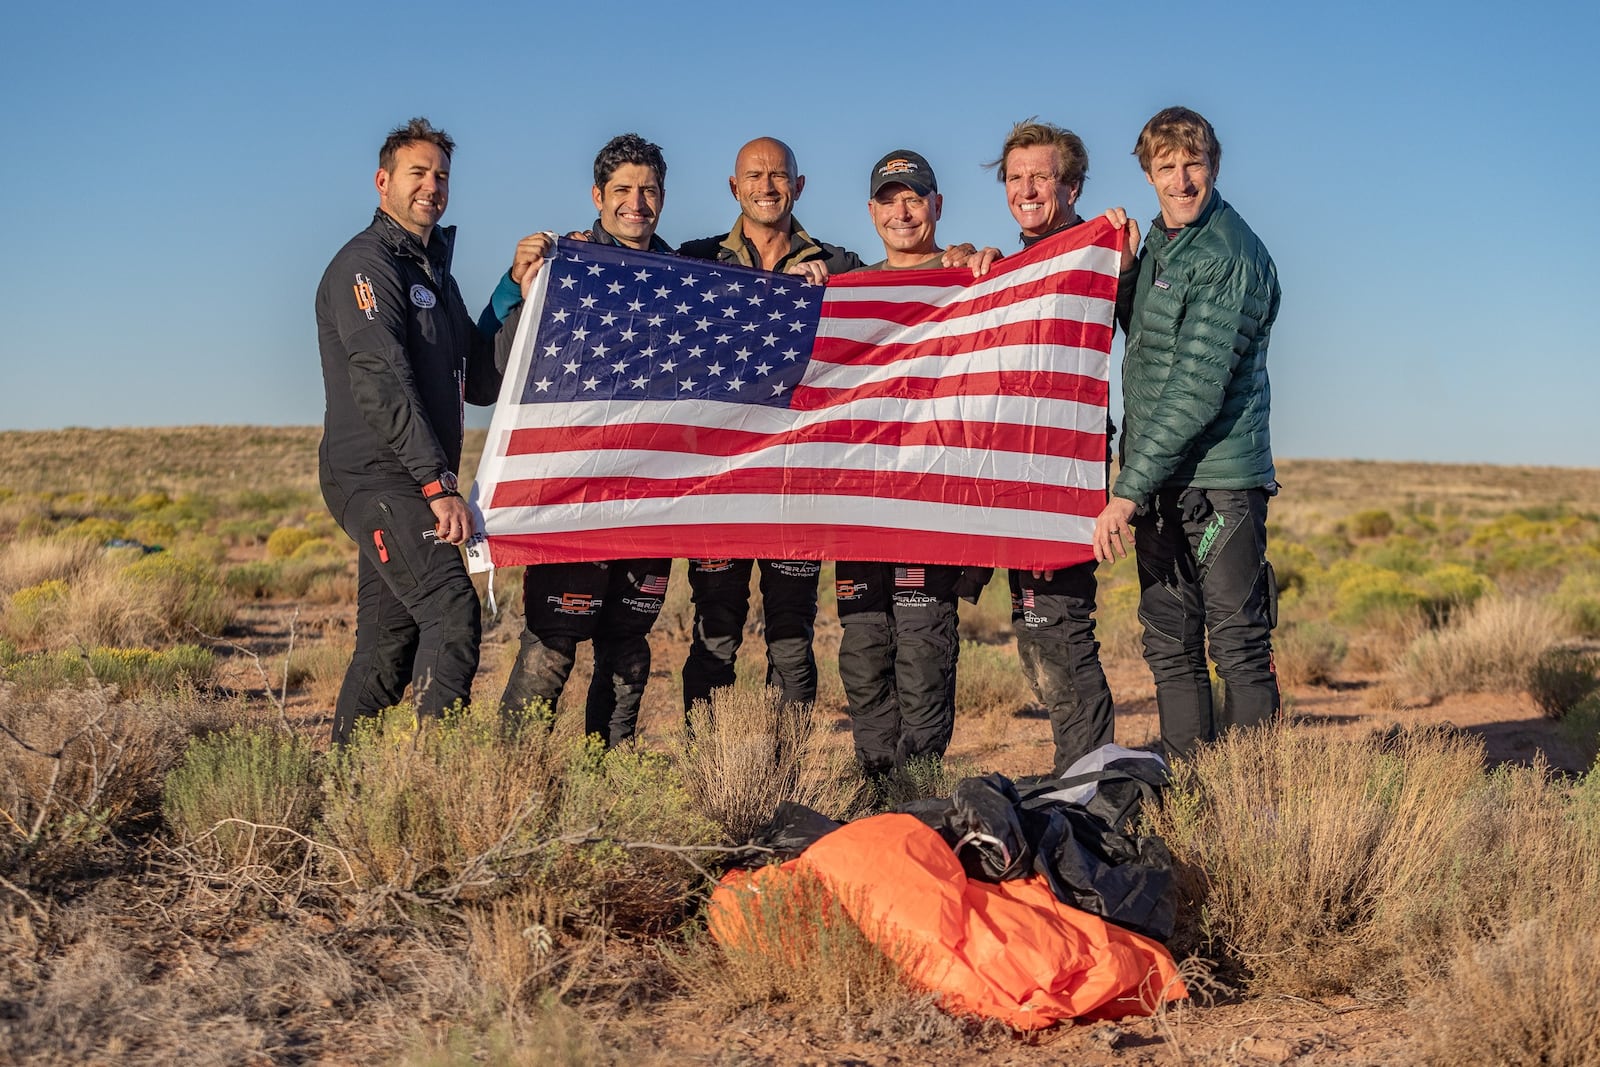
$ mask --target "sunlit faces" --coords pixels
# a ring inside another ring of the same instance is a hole
[[[1156,190],[1163,220],[1169,228],[1180,228],[1194,223],[1206,204],[1214,184],[1215,175],[1206,156],[1176,147],[1155,155],[1146,174],[1147,179]]]
[[[937,193],[924,196],[899,183],[891,183],[883,186],[869,202],[869,213],[892,263],[897,254],[932,254],[936,249],[935,239],[936,225],[942,210],[942,195]]]
[[[1047,144],[1013,148],[1006,156],[1003,164],[1008,207],[1025,235],[1038,236],[1048,233],[1071,220],[1075,216],[1074,206],[1081,192],[1081,183],[1065,183],[1060,178],[1061,167],[1060,154],[1054,145]]]
[[[624,245],[642,250],[648,249],[655,232],[664,198],[664,189],[653,167],[626,162],[614,171],[603,188],[592,186],[592,198],[603,228]]]
[[[745,146],[737,158],[734,175],[729,178],[730,189],[739,203],[744,217],[766,226],[780,227],[786,224],[804,185],[804,177],[795,173],[795,162],[785,146],[779,142],[761,138]]]
[[[396,151],[392,171],[378,170],[375,179],[382,209],[404,228],[425,241],[447,207],[450,159],[439,146],[423,140],[403,145]]]

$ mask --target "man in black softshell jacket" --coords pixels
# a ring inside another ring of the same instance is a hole
[[[381,201],[372,223],[335,254],[316,295],[316,317],[326,396],[324,435],[318,452],[322,494],[333,515],[360,548],[355,652],[338,696],[332,731],[335,744],[347,743],[358,720],[399,702],[409,681],[419,716],[440,714],[457,701],[467,701],[479,659],[480,605],[457,548],[473,530],[470,515],[457,490],[466,403],[493,404],[502,378],[494,364],[493,340],[479,332],[449,271],[455,230],[436,226],[447,205],[452,139],[419,117],[391,132],[381,148],[375,182]]]

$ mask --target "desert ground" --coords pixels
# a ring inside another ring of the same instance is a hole
[[[734,844],[726,798],[695,791],[678,687],[692,617],[680,562],[652,640],[653,668],[636,751],[618,766],[508,762],[498,741],[461,741],[447,757],[411,738],[433,778],[405,778],[413,797],[388,798],[400,761],[375,740],[364,763],[328,768],[330,709],[354,636],[354,552],[316,495],[313,428],[196,428],[0,434],[0,607],[0,1062],[241,1063],[1170,1064],[1599,1063],[1600,959],[1600,787],[1593,772],[1600,722],[1600,470],[1285,460],[1268,532],[1283,594],[1277,643],[1286,719],[1273,736],[1202,757],[1149,828],[1166,838],[1180,867],[1180,927],[1171,942],[1193,996],[1150,1017],[1022,1031],[943,1013],[867,948],[774,962],[759,981],[705,937],[704,906],[719,847]],[[904,788],[935,795],[969,773],[1039,774],[1050,769],[1049,724],[1019,672],[1002,574],[964,615],[956,730],[944,769]],[[481,788],[450,811],[462,775],[540,773],[570,794],[578,766],[600,786],[581,842],[552,821],[514,858]],[[1099,628],[1121,745],[1156,741],[1154,687],[1139,655],[1132,561],[1102,567]],[[848,719],[834,661],[840,633],[825,571],[816,645],[824,679],[804,750],[833,770],[804,797],[839,816],[865,812],[848,767]],[[474,704],[492,704],[505,682],[521,625],[519,575],[496,574]],[[380,842],[375,809],[404,804],[419,836],[416,797],[431,788],[442,798],[426,833],[445,839],[431,867],[417,842]],[[729,720],[762,716],[760,610],[752,610]],[[588,678],[582,657],[551,736],[564,744]],[[1270,840],[1229,819],[1248,804],[1276,805]],[[1306,824],[1291,838],[1289,813],[1303,793]],[[475,853],[450,847],[477,832],[489,841]],[[642,842],[705,852],[648,852]],[[746,807],[773,800],[753,786]]]

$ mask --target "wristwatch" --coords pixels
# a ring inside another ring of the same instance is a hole
[[[456,474],[448,469],[440,472],[437,479],[423,486],[422,490],[425,500],[430,502],[444,496],[458,495],[458,480]]]

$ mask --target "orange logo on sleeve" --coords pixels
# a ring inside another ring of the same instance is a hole
[[[363,311],[369,321],[374,319],[374,314],[377,310],[377,304],[374,291],[370,282],[363,274],[357,272],[353,288],[358,308]]]

